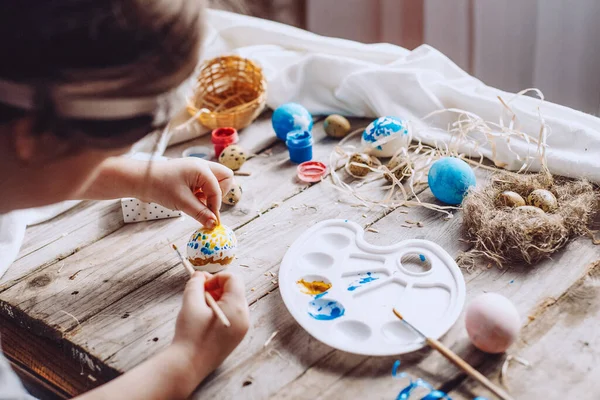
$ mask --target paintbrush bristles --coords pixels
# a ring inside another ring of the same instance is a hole
[[[175,244],[172,244],[172,248],[176,251],[183,265],[186,269],[190,275],[190,276],[194,274],[194,269],[190,263],[183,255],[180,251]]]
[[[393,307],[393,311],[396,316],[401,320],[405,320],[404,319],[400,312],[398,311],[394,308]]]

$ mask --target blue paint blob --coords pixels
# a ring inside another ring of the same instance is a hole
[[[374,281],[379,279],[379,277],[372,276],[372,272],[368,272],[365,274],[359,274],[359,276],[363,275],[367,275],[361,277],[358,280],[351,282],[347,289],[349,291],[353,291],[363,285]]]
[[[423,400],[435,400],[442,399],[451,400],[451,398],[445,393],[439,390],[434,390],[425,396],[420,399]]]
[[[400,367],[401,363],[401,361],[400,360],[396,360],[393,365],[392,368],[392,377],[396,377],[398,372],[398,368]]]
[[[424,255],[420,254],[419,257],[422,262],[425,262],[426,261],[426,257]]]
[[[313,125],[312,115],[301,105],[294,103],[286,103],[277,108],[272,115],[272,126],[278,138],[285,141],[289,132],[297,130],[307,131],[311,132]]]
[[[514,279],[509,282],[510,284],[514,283]]]
[[[437,199],[447,204],[454,205],[459,205],[467,193],[468,189],[476,185],[476,178],[472,169],[465,161],[452,157],[445,157],[434,162],[429,171],[428,178],[428,183],[432,192]]]
[[[481,397],[479,396],[473,399],[474,400],[488,400],[487,398]]]
[[[323,298],[319,298],[309,302],[308,313],[311,317],[317,320],[333,320],[338,318],[344,315],[345,309],[342,304],[334,300],[327,299]]]
[[[326,291],[324,292],[323,292],[314,296],[315,299],[319,299],[325,296],[328,292]]]

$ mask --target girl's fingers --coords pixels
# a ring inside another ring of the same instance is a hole
[[[217,179],[223,195],[227,194],[232,187],[233,187],[234,179],[233,171],[230,169],[220,164],[212,162],[207,162],[208,166]]]
[[[202,304],[206,304],[204,298],[205,286],[206,278],[204,274],[200,272],[196,271],[188,281],[185,288],[183,298],[184,307],[189,306],[195,307]]]
[[[218,217],[209,207],[209,203],[207,198],[207,204],[205,204],[198,199],[189,189],[185,188],[180,195],[180,205],[179,209],[185,213],[191,216],[207,228],[211,229],[218,225]]]
[[[205,170],[197,177],[196,188],[201,190],[206,199],[206,205],[211,212],[215,215],[218,224],[220,221],[219,210],[221,205],[222,197],[221,188],[216,176],[210,171]]]

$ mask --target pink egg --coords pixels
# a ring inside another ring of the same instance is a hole
[[[465,320],[467,332],[470,339],[474,346],[483,351],[489,353],[502,353],[516,340],[521,326],[520,318],[517,310],[510,300],[503,296],[495,293],[485,293],[473,299],[466,309],[466,316]]]

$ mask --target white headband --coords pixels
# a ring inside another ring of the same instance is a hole
[[[154,124],[167,123],[176,111],[174,101],[177,96],[177,89],[155,96],[132,98],[86,98],[61,95],[57,89],[51,87],[45,95],[53,101],[53,107],[57,115],[66,118],[100,120],[109,120],[126,119],[146,115],[155,116]],[[20,109],[32,111],[38,107],[38,91],[35,86],[0,80],[0,102]]]

